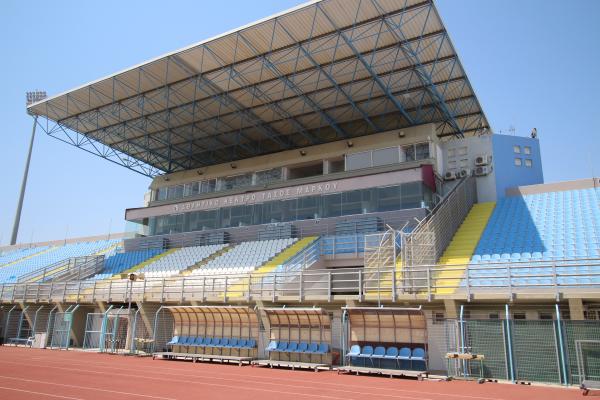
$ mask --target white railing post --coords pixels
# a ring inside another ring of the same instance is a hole
[[[392,286],[391,284],[392,290],[392,302],[396,302],[396,272],[395,268],[393,269],[392,270]]]
[[[183,277],[181,281],[181,288],[180,301],[182,304],[185,299],[184,293],[185,289],[185,277]]]
[[[359,302],[362,302],[363,300],[363,277],[362,270],[358,270],[358,290]]]
[[[470,301],[471,299],[471,292],[470,273],[470,266],[467,264],[465,272],[466,274],[466,283],[467,297],[467,301]]]
[[[299,275],[299,302],[302,302],[304,297],[303,292],[303,271],[301,268]]]
[[[557,269],[556,262],[553,262],[552,266],[553,276],[553,284],[555,292],[555,297],[558,302],[560,294],[560,292],[559,291],[557,275]]]
[[[427,286],[428,296],[428,300],[431,301],[432,297],[432,279],[431,266],[427,266]]]
[[[161,293],[161,297],[160,299],[161,303],[164,302],[164,298],[165,284],[165,278],[162,278]]]
[[[328,302],[331,302],[332,298],[332,275],[331,271],[328,271]]]
[[[109,282],[109,288],[107,297],[107,301],[111,301],[112,291],[112,286],[113,282],[111,279]]]
[[[251,298],[252,279],[252,275],[250,272],[248,275],[247,298],[247,301],[250,302]]]

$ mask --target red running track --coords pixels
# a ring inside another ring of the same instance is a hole
[[[0,400],[56,399],[87,400],[111,399],[202,400],[244,400],[248,399],[275,400],[361,400],[377,398],[383,400],[559,400],[581,399],[579,390],[555,387],[486,383],[481,385],[474,382],[454,381],[420,381],[406,379],[347,375],[339,375],[335,372],[296,371],[244,366],[186,362],[69,351],[43,350],[9,347],[0,347]]]

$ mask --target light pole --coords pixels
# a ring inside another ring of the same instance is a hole
[[[25,167],[20,192],[11,238],[10,245],[16,245],[21,214],[25,191],[27,182],[30,163],[34,141],[37,122],[37,116],[34,116],[34,120]],[[27,106],[34,103],[42,100],[46,98],[46,92],[43,91],[26,92],[26,102]]]

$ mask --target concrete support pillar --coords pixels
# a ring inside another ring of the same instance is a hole
[[[585,318],[584,311],[584,307],[582,299],[578,299],[572,298],[570,299],[569,300],[569,305],[570,319],[573,320],[584,320]]]
[[[446,299],[445,298],[444,303],[446,318],[452,319],[456,319],[460,317],[459,316],[460,305],[458,301],[450,299]]]

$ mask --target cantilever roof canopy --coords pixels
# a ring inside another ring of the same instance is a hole
[[[155,59],[29,106],[29,113],[42,117],[37,123],[50,135],[148,176],[196,168],[296,148],[426,123],[437,123],[440,136],[473,134],[489,127],[488,123],[458,58],[432,0],[320,0],[310,2],[279,14]]]

